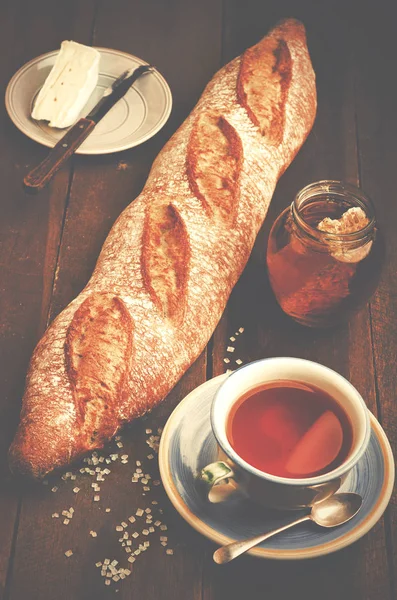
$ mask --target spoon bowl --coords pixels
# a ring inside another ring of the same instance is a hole
[[[313,506],[310,515],[309,514],[311,520],[321,527],[330,528],[341,525],[351,519],[360,510],[362,503],[362,498],[359,494],[351,493],[339,493]]]
[[[348,521],[356,515],[360,509],[362,504],[362,498],[359,494],[353,493],[339,493],[313,505],[310,513],[275,530],[246,539],[247,540],[236,541],[222,547],[215,551],[213,558],[216,563],[223,564],[228,562],[269,538],[281,532],[305,521],[310,520],[322,527],[329,528],[339,526]]]

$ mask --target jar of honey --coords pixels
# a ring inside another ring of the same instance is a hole
[[[377,227],[373,205],[367,196],[354,186],[339,181],[323,180],[308,185],[297,194],[292,204],[279,215],[270,232],[267,251],[267,264],[270,283],[277,300],[283,311],[299,323],[313,327],[329,327],[348,317],[350,313],[366,302],[376,288],[379,279],[383,258],[383,243]]]

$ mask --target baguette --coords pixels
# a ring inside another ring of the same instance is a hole
[[[52,323],[36,347],[29,367],[19,426],[9,452],[10,468],[38,478],[105,444],[126,423],[144,414],[164,398],[205,347],[221,316],[233,287],[242,272],[264,219],[277,181],[301,147],[313,124],[316,110],[315,78],[308,53],[303,24],[291,19],[282,22],[261,41],[221,69],[208,84],[195,108],[156,158],[143,191],[118,218],[105,242],[92,276],[84,290]]]

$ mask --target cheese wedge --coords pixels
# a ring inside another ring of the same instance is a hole
[[[63,41],[54,65],[37,97],[32,113],[32,117],[37,120],[47,120],[50,127],[63,128],[73,125],[81,115],[83,109],[97,84],[99,72],[100,53],[93,48],[71,41]]]

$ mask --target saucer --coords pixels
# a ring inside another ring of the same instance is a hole
[[[168,84],[160,73],[154,69],[151,73],[138,79],[128,91],[100,122],[76,152],[78,154],[103,154],[122,151],[142,143],[157,133],[166,122],[171,112],[172,98]],[[60,129],[49,127],[45,121],[37,121],[31,118],[32,106],[54,63],[58,50],[40,56],[27,63],[16,72],[8,84],[5,97],[6,109],[12,121],[22,132],[32,139],[48,147],[53,147],[66,132],[68,128]],[[116,50],[104,48],[96,48],[100,53],[99,79],[96,87],[80,116],[86,116],[101,98],[104,92],[124,71],[148,63],[136,57]]]
[[[232,541],[249,537],[278,527],[303,514],[303,511],[274,511],[265,509],[246,499],[235,499],[219,504],[212,504],[206,499],[197,477],[202,468],[217,459],[217,445],[211,429],[210,410],[214,394],[227,375],[221,375],[202,384],[183,399],[171,415],[164,429],[160,443],[159,456],[160,473],[166,491],[173,505],[184,519],[199,532],[220,546]],[[383,430],[375,417],[370,414],[372,433],[367,451],[348,476],[340,490],[359,493],[363,498],[363,504],[358,514],[347,523],[332,529],[325,529],[308,522],[284,532],[264,542],[248,552],[253,556],[277,559],[300,559],[324,555],[346,547],[365,535],[381,517],[390,499],[394,481],[394,461],[389,443]]]

